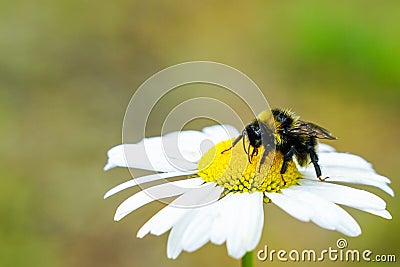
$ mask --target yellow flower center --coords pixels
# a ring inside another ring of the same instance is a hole
[[[225,192],[253,192],[257,191],[264,192],[278,192],[283,188],[296,184],[301,175],[297,169],[295,164],[292,159],[288,164],[288,168],[284,174],[280,173],[283,161],[283,155],[278,151],[271,151],[267,156],[264,163],[261,165],[259,164],[264,151],[263,146],[259,147],[258,154],[253,156],[250,163],[242,145],[239,144],[230,150],[223,153],[221,152],[231,147],[233,140],[228,140],[219,143],[207,151],[200,160],[198,164],[198,175],[203,178],[206,182],[215,182],[226,189]]]

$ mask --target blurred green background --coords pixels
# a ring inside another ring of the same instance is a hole
[[[112,218],[116,207],[122,200],[133,193],[134,189],[107,200],[102,199],[104,191],[130,177],[127,170],[119,169],[104,173],[102,169],[106,161],[106,150],[121,142],[121,127],[125,109],[136,88],[154,73],[174,64],[194,60],[209,60],[224,63],[243,71],[264,90],[271,106],[291,107],[306,120],[318,122],[341,138],[333,144],[337,149],[361,155],[373,163],[378,172],[391,178],[394,191],[399,187],[399,162],[400,30],[400,2],[396,1],[279,1],[224,2],[164,1],[116,1],[106,4],[96,1],[4,1],[0,1],[0,142],[3,153],[0,193],[0,266],[214,266],[239,266],[239,262],[228,257],[225,246],[208,245],[193,253],[184,253],[175,261],[166,258],[166,235],[159,237],[149,236],[141,240],[135,238],[138,228],[161,207],[159,202],[140,209],[119,223],[114,223]],[[266,222],[259,249],[266,245],[273,249],[324,249],[335,244],[341,234],[321,229],[310,223],[301,223],[270,204],[266,209]],[[364,234],[356,238],[347,238],[350,248],[369,249],[376,253],[400,255],[399,201],[378,190],[370,189],[385,199],[394,218],[390,221],[365,213],[348,209],[361,225]],[[270,262],[256,262],[256,266],[268,266]],[[347,266],[353,263],[337,262],[337,266]],[[286,266],[291,263],[274,262],[274,265]]]

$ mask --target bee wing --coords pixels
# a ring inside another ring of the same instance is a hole
[[[291,129],[290,132],[295,133],[308,135],[321,139],[329,139],[331,140],[338,139],[332,135],[329,131],[313,123],[309,122],[298,120],[296,126]]]

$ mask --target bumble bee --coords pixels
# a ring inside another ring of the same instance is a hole
[[[230,148],[226,149],[222,153],[228,151],[232,148],[243,138],[243,147],[251,164],[252,157],[258,154],[259,147],[263,145],[265,149],[260,161],[260,166],[264,163],[267,155],[275,146],[275,150],[283,154],[283,161],[280,172],[282,176],[286,171],[290,160],[295,156],[300,166],[305,166],[311,161],[314,166],[316,174],[319,180],[323,181],[327,178],[322,178],[321,170],[318,161],[318,156],[316,152],[317,139],[324,139],[335,140],[336,138],[327,130],[313,123],[300,120],[298,116],[293,112],[289,110],[277,109],[272,109],[272,112],[268,110],[262,112],[255,120],[245,127],[241,134],[233,142]],[[245,146],[245,139],[246,135],[248,139],[248,147]]]

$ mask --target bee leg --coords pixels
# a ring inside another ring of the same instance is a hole
[[[311,160],[312,164],[313,163],[317,177],[320,181],[324,181],[329,177],[322,178],[322,173],[320,167],[318,163],[318,156],[314,149],[314,148],[309,151],[309,152]]]
[[[238,136],[233,142],[230,148],[226,149],[220,153],[222,154],[230,150],[243,138],[243,134],[242,134]]]
[[[253,156],[257,156],[258,154],[258,149],[257,147],[253,147],[253,150],[250,156],[250,146],[251,146],[249,142],[248,149],[249,153],[247,154],[248,156],[249,163],[252,164],[252,160]]]
[[[294,146],[291,146],[289,150],[286,154],[284,154],[282,166],[280,172],[282,175],[286,172],[288,165],[289,161],[293,159],[292,158],[294,154],[295,150]]]
[[[245,140],[244,136],[242,140],[244,141],[242,142],[243,148],[244,150],[247,155],[249,154],[249,150],[248,149],[246,150]],[[249,147],[250,149],[250,146]]]
[[[285,186],[286,184],[286,182],[283,176],[283,174],[281,174],[281,179],[283,180],[284,184]]]
[[[250,152],[250,148],[251,146],[249,142],[248,147],[246,152],[247,154],[249,163],[252,164],[252,161],[251,160],[254,153],[254,150],[257,148],[253,148],[253,151],[251,155]]]
[[[253,150],[252,155],[251,153],[251,158],[253,158],[253,156],[257,156],[258,154],[258,148],[254,147]]]

